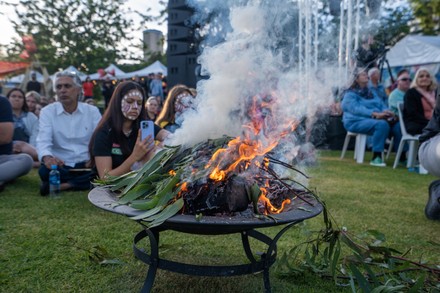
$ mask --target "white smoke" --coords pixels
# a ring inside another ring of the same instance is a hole
[[[274,109],[273,116],[278,120],[277,124],[283,127],[291,120],[301,121],[307,116],[311,122],[317,110],[328,106],[333,101],[330,92],[331,82],[326,85],[329,77],[336,78],[335,70],[328,72],[324,67],[320,67],[320,72],[307,77],[302,73],[291,62],[287,64],[285,57],[286,52],[279,48],[281,41],[291,41],[295,36],[295,32],[285,30],[286,23],[296,22],[294,12],[285,10],[292,1],[279,1],[263,5],[261,1],[251,1],[198,1],[198,11],[208,11],[214,7],[228,9],[228,13],[219,13],[223,21],[228,21],[222,28],[231,28],[226,32],[224,41],[213,46],[206,45],[199,59],[203,71],[209,75],[209,79],[200,81],[197,85],[198,97],[198,105],[197,112],[185,115],[182,127],[175,132],[171,144],[191,145],[209,138],[217,138],[223,135],[240,136],[243,130],[243,113],[246,113],[247,101],[249,97],[271,95],[276,99],[277,105]],[[312,81],[313,86],[307,89],[308,95],[304,97],[299,90],[307,78]],[[298,149],[288,145],[285,149]],[[296,139],[291,139],[291,143],[296,143]],[[213,25],[211,21],[210,27],[211,31]]]

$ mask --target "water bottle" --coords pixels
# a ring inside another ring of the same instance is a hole
[[[57,169],[57,165],[51,165],[51,170],[49,174],[49,179],[50,193],[50,197],[53,198],[57,198],[59,197],[60,189],[60,174],[58,170]]]

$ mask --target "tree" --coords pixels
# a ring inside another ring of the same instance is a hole
[[[21,36],[29,34],[33,35],[38,50],[35,56],[48,67],[49,73],[71,65],[78,66],[84,63],[92,73],[100,68],[121,58],[130,59],[128,48],[132,41],[128,36],[129,29],[133,26],[133,21],[127,19],[126,14],[131,12],[121,8],[125,0],[66,0],[62,1],[42,0],[20,0],[19,4],[15,9],[18,19],[13,25],[17,33]],[[17,39],[14,44],[8,47],[8,55],[18,55],[22,49],[22,43]]]
[[[414,15],[417,21],[418,26],[415,31],[417,33],[422,33],[426,35],[440,35],[440,1],[424,0],[409,0],[410,3],[413,10]]]

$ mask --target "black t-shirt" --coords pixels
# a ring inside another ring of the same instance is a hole
[[[27,84],[26,91],[26,92],[33,91],[37,91],[35,92],[40,93],[41,89],[41,84],[37,81],[30,80]]]
[[[11,105],[7,98],[0,96],[0,123],[5,122],[9,122],[13,123],[13,115]],[[0,155],[4,155],[6,154],[8,155],[12,153],[12,141],[9,143],[0,145]]]
[[[111,156],[112,160],[112,169],[114,169],[121,165],[129,156],[131,154],[123,154],[120,144],[116,139],[110,127],[103,127],[98,131],[96,135],[93,149],[93,153],[94,157],[101,156],[108,157],[106,156]],[[137,133],[133,131],[128,137],[124,137],[124,139],[127,139],[130,150],[133,150],[136,142],[137,137]],[[155,125],[154,132],[155,138],[161,129],[159,126]]]

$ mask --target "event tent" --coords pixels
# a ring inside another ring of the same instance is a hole
[[[120,69],[115,65],[114,64],[110,64],[109,66],[104,69],[103,68],[102,74],[98,72],[93,74],[90,74],[89,76],[91,80],[103,80],[107,78],[114,79],[118,79],[125,78],[126,73]]]
[[[409,70],[412,77],[420,66],[424,66],[437,77],[436,78],[440,81],[440,36],[407,35],[393,46],[386,54],[385,56],[390,66],[390,70],[392,73],[395,80],[397,74],[401,69],[405,69]],[[382,81],[385,86],[388,86],[392,83],[389,75],[388,68],[384,67],[382,71],[383,76]]]
[[[389,51],[386,56],[391,67],[404,66],[424,65],[425,64],[440,63],[440,36],[408,35],[395,44]]]
[[[147,76],[151,73],[161,73],[165,76],[167,76],[167,67],[164,65],[159,61],[155,61],[155,62],[148,66],[142,69],[128,73],[124,74],[122,78],[131,78],[137,75],[137,76],[142,77]]]
[[[23,74],[22,74],[12,77],[6,81],[8,81],[8,83],[16,84],[20,84],[24,81],[25,77],[25,73]],[[31,71],[29,75],[30,75],[33,73],[37,74],[36,75],[36,78],[38,82],[43,83],[44,81],[44,75],[37,71]]]
[[[77,74],[81,80],[82,81],[84,81],[87,75],[84,73],[80,71],[75,67],[71,65],[65,69],[61,70],[64,71],[73,72]],[[50,76],[50,77],[53,81],[58,72],[57,72]]]
[[[25,71],[29,66],[30,64],[26,62],[16,62],[0,61],[0,77],[3,77],[12,73],[16,73]]]

